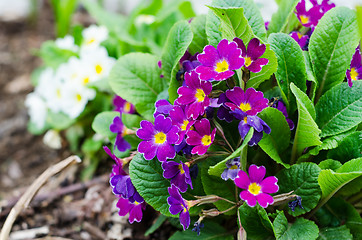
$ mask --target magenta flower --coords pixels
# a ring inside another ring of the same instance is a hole
[[[186,106],[186,115],[188,119],[190,118],[195,119],[199,116],[204,114],[205,108],[209,106],[210,100],[208,96],[211,92],[212,88],[212,84],[210,82],[202,81],[199,78],[198,74],[194,70],[190,73],[185,73],[185,81],[186,85],[179,88],[177,92],[180,96],[175,100],[176,104]]]
[[[357,47],[352,59],[350,67],[351,68],[347,70],[346,75],[348,82],[349,87],[352,87],[354,81],[361,79],[362,79],[362,69],[361,54],[359,48],[360,47]]]
[[[190,220],[189,207],[187,201],[183,199],[178,189],[175,185],[172,184],[171,187],[168,188],[168,192],[171,196],[167,198],[167,201],[170,207],[169,208],[169,212],[174,215],[180,213],[179,217],[181,225],[182,225],[184,230],[188,229],[188,228],[190,224]]]
[[[266,48],[266,44],[261,44],[259,39],[255,38],[251,39],[249,43],[247,49],[246,47],[242,40],[238,38],[234,38],[233,41],[237,44],[239,49],[241,49],[242,53],[242,57],[244,58],[245,62],[245,68],[246,68],[252,72],[257,73],[261,71],[263,66],[268,64],[269,60],[266,58],[260,58],[265,52]]]
[[[274,204],[274,198],[268,194],[275,193],[279,190],[279,186],[277,184],[278,179],[274,176],[271,176],[264,179],[266,171],[264,166],[259,167],[253,164],[249,168],[249,177],[247,173],[241,170],[239,171],[237,176],[234,181],[236,185],[240,188],[245,190],[240,193],[240,198],[245,201],[250,207],[254,207],[257,201],[261,207],[266,208],[270,204]]]
[[[154,124],[146,120],[142,120],[140,124],[141,128],[137,130],[136,134],[140,138],[144,140],[138,146],[138,152],[142,153],[145,159],[149,160],[153,159],[157,154],[158,161],[166,161],[168,158],[173,159],[176,154],[174,147],[170,144],[175,144],[178,140],[179,136],[178,135],[179,128],[177,126],[173,126],[170,118],[162,115],[158,115],[155,119]]]
[[[113,120],[112,124],[110,126],[110,131],[117,134],[114,147],[117,147],[118,150],[122,152],[127,151],[125,150],[131,149],[131,146],[123,137],[129,133],[129,131],[123,124],[122,120],[120,116],[116,116]]]
[[[178,133],[179,135],[179,141],[175,144],[180,144],[183,140],[187,131],[189,131],[192,126],[195,122],[195,120],[189,119],[187,118],[183,107],[177,105],[176,104],[170,112],[170,117],[172,120],[172,124],[178,126],[180,129]]]
[[[203,52],[197,56],[198,61],[202,64],[196,68],[196,72],[200,74],[200,80],[212,80],[219,81],[224,80],[234,75],[233,71],[241,68],[244,64],[244,60],[241,56],[241,51],[234,42],[230,42],[226,39],[221,40],[216,48],[210,45],[205,46]]]
[[[289,34],[298,44],[301,48],[303,50],[307,50],[307,45],[309,41],[309,36],[307,35],[302,35],[300,32],[294,31]]]
[[[257,91],[253,88],[248,88],[245,92],[239,87],[234,87],[233,89],[229,90],[226,91],[226,97],[232,102],[225,102],[225,105],[230,108],[231,111],[236,111],[234,110],[238,109],[244,112],[248,115],[255,115],[262,111],[264,108],[268,107],[268,99],[266,99],[261,91]]]
[[[313,7],[307,11],[306,8],[305,4],[305,0],[300,0],[302,1],[297,4],[295,13],[301,24],[306,27],[310,27],[314,28],[318,23],[321,18],[324,14],[325,13],[321,12],[321,7],[322,6],[318,5],[317,1],[313,1]]]
[[[168,116],[170,111],[171,111],[173,107],[171,103],[170,103],[165,99],[161,99],[157,101],[156,100],[155,107],[154,118],[161,114],[165,116],[166,117]]]
[[[123,164],[122,160],[115,156],[107,146],[103,146],[104,151],[114,160],[116,164],[115,163],[112,167],[112,172],[110,176],[110,178],[116,175],[127,175],[123,169]]]
[[[146,204],[143,198],[137,193],[136,192],[133,199],[128,199],[120,198],[118,201],[116,205],[119,210],[119,215],[121,216],[125,216],[128,212],[129,214],[129,222],[132,224],[134,221],[139,222],[141,221],[143,216],[143,212],[142,211],[146,208]]]
[[[206,153],[208,149],[213,142],[215,137],[216,131],[216,127],[211,133],[211,129],[209,120],[204,118],[194,124],[195,130],[191,130],[187,132],[187,137],[186,142],[187,144],[195,146],[190,153],[195,154],[202,155]]]
[[[187,191],[188,186],[189,184],[192,190],[193,188],[189,169],[189,165],[187,162],[186,164],[182,162],[178,163],[173,161],[166,161],[162,163],[162,167],[164,171],[163,173],[163,177],[167,179],[171,179],[170,182],[172,184],[179,188],[179,190],[183,193]]]
[[[119,96],[115,96],[113,100],[113,104],[115,107],[114,111],[118,111],[122,113],[132,114],[135,113],[135,108],[133,104],[129,102],[128,102],[124,99]]]

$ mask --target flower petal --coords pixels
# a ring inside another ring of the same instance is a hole
[[[153,140],[148,140],[150,141],[142,141],[138,146],[138,152],[143,153],[145,159],[148,160],[152,160],[156,155],[157,150],[157,146],[153,143]]]
[[[234,181],[236,186],[237,186],[242,189],[248,189],[248,187],[250,184],[250,180],[248,176],[245,171],[240,170],[238,173],[238,174]]]
[[[260,206],[264,208],[268,207],[268,205],[270,205],[274,203],[274,201],[273,197],[269,195],[264,193],[261,193],[257,195],[256,198]]]
[[[256,197],[248,191],[242,191],[240,194],[240,198],[246,202],[250,207],[254,207],[256,204]]]
[[[254,182],[259,184],[263,179],[265,176],[266,170],[264,166],[261,166],[259,167],[253,164],[249,167],[248,171],[250,179],[250,182]]]
[[[266,178],[260,183],[261,189],[261,191],[264,193],[275,193],[279,190],[279,186],[277,185],[278,179],[274,176],[270,176]]]

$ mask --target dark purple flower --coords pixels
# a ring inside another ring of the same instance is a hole
[[[249,43],[247,49],[246,47],[242,40],[238,38],[234,38],[233,41],[237,44],[239,49],[241,49],[242,53],[242,57],[244,58],[245,62],[245,68],[246,68],[252,72],[257,73],[261,71],[263,66],[268,64],[269,60],[266,58],[260,58],[265,52],[266,48],[266,44],[261,44],[259,39],[255,38],[251,39]]]
[[[350,69],[347,70],[346,75],[348,82],[349,87],[352,87],[354,81],[362,79],[362,69],[361,54],[359,48],[360,47],[357,47],[355,52],[351,61]]]
[[[190,175],[189,166],[187,162],[186,164],[182,162],[178,163],[173,161],[166,161],[162,163],[162,167],[164,171],[163,173],[163,177],[167,179],[171,179],[170,183],[176,185],[174,186],[178,187],[181,192],[186,192],[189,184],[192,190],[193,188],[192,183]]]
[[[180,142],[182,143],[177,144],[174,146],[176,153],[179,153],[180,155],[181,151],[184,155],[191,155],[191,151],[193,147],[193,146],[190,145],[186,143],[186,139],[185,138]]]
[[[296,207],[298,206],[300,209],[304,209],[301,202],[302,202],[302,198],[299,196],[297,196],[296,199],[288,203],[288,207],[294,212]]]
[[[119,111],[120,113],[124,113],[131,114],[135,113],[135,108],[133,104],[129,102],[128,102],[124,99],[119,96],[115,96],[113,100],[113,104],[115,107],[114,111]]]
[[[183,86],[179,88],[177,92],[180,96],[175,101],[177,104],[186,106],[186,115],[188,119],[190,118],[195,119],[199,116],[204,114],[206,107],[210,105],[210,100],[208,96],[211,92],[212,88],[212,84],[210,82],[202,81],[199,78],[198,74],[194,70],[190,73],[185,73],[185,82],[187,86]]]
[[[321,12],[321,8],[318,4],[314,4],[314,6],[310,9],[307,12],[305,4],[305,0],[300,0],[302,1],[297,4],[295,13],[301,24],[306,27],[310,27],[314,28],[316,26],[323,15],[325,13]]]
[[[180,60],[180,64],[182,65],[183,74],[185,72],[190,72],[196,68],[197,67],[201,65],[201,63],[197,60],[197,56],[200,54],[198,52],[193,55],[191,55],[187,50],[184,55]]]
[[[297,43],[298,43],[302,50],[307,50],[307,45],[309,40],[309,36],[307,35],[303,35],[296,31],[294,31],[289,34]]]
[[[115,156],[107,146],[103,146],[104,151],[114,160],[116,164],[115,163],[112,167],[112,172],[110,176],[110,178],[116,175],[127,175],[123,169],[123,164],[122,160]]]
[[[199,165],[195,164],[191,166],[190,170],[190,174],[191,178],[196,179],[198,175],[199,169],[198,170],[198,166]]]
[[[167,117],[168,116],[170,111],[172,110],[173,106],[173,105],[166,100],[165,99],[161,99],[161,100],[156,101],[155,106],[154,118],[161,114]]]
[[[186,117],[186,115],[184,111],[184,107],[183,107],[176,105],[175,105],[170,112],[170,117],[172,121],[172,124],[179,127],[180,129],[178,133],[179,135],[179,141],[175,144],[180,144],[184,139],[185,135],[190,129],[195,122],[195,120],[190,119]]]
[[[253,146],[257,144],[261,140],[263,136],[263,132],[267,133],[265,134],[270,134],[271,130],[269,126],[261,119],[257,116],[250,116],[238,109],[236,109],[233,113],[236,118],[240,120],[238,127],[239,132],[242,139],[244,139],[251,127],[254,128],[254,132],[252,137],[251,139],[248,143],[249,146]]]
[[[194,223],[194,228],[191,230],[197,233],[197,235],[200,235],[201,228],[205,227],[204,226],[204,223],[203,223],[199,221],[198,221]]]
[[[239,87],[234,87],[233,89],[229,90],[226,91],[226,96],[230,101],[231,102],[226,102],[225,105],[230,108],[231,111],[235,111],[236,109],[240,110],[244,112],[248,115],[255,115],[262,111],[264,108],[268,107],[268,99],[266,99],[261,91],[257,91],[253,88],[248,88],[245,92]]]
[[[209,120],[204,118],[194,124],[195,130],[191,130],[187,132],[187,136],[186,143],[195,146],[190,153],[195,154],[202,155],[206,153],[208,149],[213,142],[215,137],[216,131],[216,127],[211,133],[211,129]]]
[[[122,152],[127,151],[125,150],[131,149],[131,146],[123,137],[129,133],[129,130],[123,125],[122,120],[120,116],[116,116],[113,120],[112,124],[110,126],[110,131],[117,134],[114,147],[117,147],[118,150]]]
[[[133,201],[132,201],[128,199],[120,198],[117,203],[116,205],[119,210],[119,215],[121,216],[125,216],[128,212],[129,214],[129,222],[132,224],[134,221],[139,222],[142,220],[143,214],[142,210],[146,209],[146,204],[141,196],[137,193],[134,197]]]
[[[178,135],[179,128],[177,126],[173,126],[171,119],[162,115],[158,115],[155,119],[154,124],[146,120],[142,120],[140,124],[141,128],[137,130],[136,134],[140,138],[144,140],[138,146],[138,152],[143,153],[144,158],[147,160],[151,160],[157,155],[158,161],[166,161],[168,158],[173,159],[176,154],[174,147],[170,144],[175,144],[178,140],[179,136]]]
[[[226,181],[227,180],[229,179],[234,180],[237,176],[237,175],[240,170],[240,157],[236,157],[238,158],[229,159],[226,163],[226,167],[227,167],[223,172],[221,176],[222,179]]]
[[[202,64],[196,68],[196,72],[200,74],[200,80],[212,80],[219,81],[224,80],[234,75],[234,70],[240,69],[244,64],[244,60],[241,56],[241,51],[234,42],[230,42],[226,39],[221,40],[216,48],[210,45],[205,46],[202,53],[197,56],[198,60]]]
[[[135,194],[136,191],[132,183],[129,175],[116,175],[112,177],[111,177],[109,182],[112,188],[112,192],[116,195],[120,195],[124,198],[128,198],[127,199],[131,197]]]
[[[236,185],[240,188],[245,190],[240,193],[240,198],[245,201],[250,207],[254,207],[257,201],[261,207],[266,208],[270,204],[274,203],[273,197],[268,194],[275,193],[279,190],[277,183],[278,179],[274,176],[271,176],[264,179],[266,171],[264,166],[259,167],[253,164],[248,168],[249,177],[245,171],[240,170],[237,177],[234,181]]]
[[[218,103],[218,104],[222,104],[219,108],[217,113],[217,117],[221,120],[224,120],[228,122],[229,124],[234,119],[233,115],[230,113],[230,109],[224,104],[227,102],[231,102],[227,97],[225,93],[223,93],[219,96]]]
[[[276,100],[278,101],[274,101],[274,103],[270,106],[277,109],[281,112],[282,112],[285,117],[288,124],[290,128],[290,130],[293,130],[294,128],[294,122],[290,119],[288,117],[287,109],[283,101],[281,100]]]
[[[169,208],[170,213],[174,215],[180,213],[179,218],[180,218],[180,222],[183,227],[184,230],[188,229],[188,228],[190,224],[190,220],[189,207],[187,201],[183,199],[178,189],[175,185],[170,185],[172,186],[168,188],[168,192],[171,196],[167,198],[167,201],[170,207]]]

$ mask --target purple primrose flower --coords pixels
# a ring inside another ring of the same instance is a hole
[[[302,35],[300,32],[294,31],[289,34],[298,44],[301,48],[303,50],[307,50],[307,45],[309,41],[309,36],[307,35]]]
[[[188,186],[189,184],[192,190],[193,188],[189,169],[189,165],[190,164],[181,162],[179,163],[172,161],[166,161],[162,163],[162,167],[164,171],[163,173],[163,177],[167,179],[171,179],[170,183],[174,185],[179,188],[179,190],[183,193],[187,191]]]
[[[233,71],[241,68],[244,64],[244,60],[241,56],[241,50],[237,46],[236,42],[230,42],[226,39],[221,40],[216,48],[210,45],[205,46],[203,52],[197,55],[198,61],[202,64],[196,68],[196,72],[200,74],[200,80],[212,80],[219,81],[224,80],[234,75]]]
[[[348,82],[349,87],[352,87],[354,81],[362,79],[362,69],[361,54],[359,48],[360,47],[357,47],[352,59],[350,66],[350,69],[347,70],[346,75]]]
[[[288,124],[290,128],[290,130],[293,130],[295,126],[294,127],[294,122],[290,119],[288,117],[287,109],[283,101],[282,100],[278,100],[270,106],[277,109],[281,112],[282,112],[285,117]]]
[[[234,181],[236,185],[240,188],[245,190],[240,192],[240,198],[245,201],[250,207],[254,207],[257,201],[261,207],[266,208],[270,204],[274,204],[274,198],[268,194],[275,193],[279,190],[279,186],[277,184],[278,179],[274,176],[271,176],[264,179],[266,171],[264,166],[259,167],[254,164],[250,166],[248,171],[249,177],[246,172],[240,170],[237,176]]]
[[[178,133],[179,135],[179,141],[175,144],[180,144],[183,140],[187,131],[189,131],[194,123],[195,123],[195,120],[189,119],[187,118],[183,107],[176,105],[175,105],[170,112],[170,117],[172,120],[172,124],[178,126],[180,129]]]
[[[268,99],[266,99],[261,91],[257,91],[253,88],[248,88],[245,92],[239,87],[234,87],[233,89],[229,90],[226,91],[226,96],[230,101],[231,102],[226,102],[225,105],[230,108],[231,111],[236,111],[234,110],[238,109],[244,112],[248,115],[255,115],[260,112],[265,108],[268,107]]]
[[[135,108],[133,104],[129,102],[128,102],[124,99],[119,96],[115,96],[113,100],[113,104],[115,107],[114,111],[118,111],[122,113],[132,114],[135,113]]]
[[[237,175],[240,170],[240,157],[236,157],[238,158],[229,159],[226,163],[227,168],[224,170],[221,176],[222,179],[226,181],[227,180],[229,179],[234,180],[237,176]]]
[[[297,4],[295,13],[301,24],[306,27],[310,27],[314,28],[318,23],[320,19],[323,15],[324,13],[321,12],[320,7],[318,4],[314,4],[312,8],[307,11],[306,9],[305,0],[302,0]]]
[[[174,147],[170,144],[175,144],[179,138],[178,133],[179,129],[177,126],[173,126],[170,118],[162,115],[158,115],[155,119],[154,124],[146,120],[142,120],[140,124],[141,128],[137,130],[136,134],[140,138],[144,140],[138,146],[138,152],[143,153],[144,158],[147,160],[151,160],[157,155],[158,161],[166,161],[168,158],[173,159],[176,154]]]
[[[231,123],[232,122],[234,118],[232,114],[230,113],[230,109],[224,104],[227,102],[231,102],[227,97],[225,93],[223,93],[219,96],[218,103],[219,104],[221,104],[217,112],[217,116],[220,120],[224,120],[229,123]]]
[[[198,52],[193,55],[191,55],[187,50],[184,55],[180,60],[180,64],[182,65],[183,72],[190,72],[196,68],[197,67],[201,65],[201,63],[197,60],[197,56],[200,54]]]
[[[165,116],[166,117],[168,116],[173,107],[174,106],[165,99],[161,99],[157,101],[156,100],[155,107],[154,118],[161,114]]]
[[[143,198],[137,193],[134,195],[134,199],[131,200],[129,199],[120,198],[117,203],[116,205],[119,210],[119,215],[121,216],[125,216],[128,212],[129,214],[129,222],[132,224],[134,221],[139,222],[141,221],[143,216],[143,212],[142,211],[146,208],[146,204]]]
[[[190,73],[185,73],[185,82],[187,86],[183,86],[179,88],[177,92],[180,96],[175,100],[176,104],[181,105],[186,105],[186,115],[188,119],[190,118],[195,119],[199,116],[204,114],[206,107],[210,105],[210,100],[208,96],[211,92],[212,88],[212,84],[210,82],[202,81],[199,78],[198,74],[194,70]]]
[[[208,149],[213,142],[215,137],[216,131],[216,127],[211,133],[210,121],[204,118],[199,121],[198,121],[194,124],[195,130],[191,130],[187,132],[187,138],[186,140],[187,144],[195,146],[190,153],[195,154],[202,155],[206,153]]]
[[[188,228],[190,224],[190,219],[189,208],[188,204],[186,200],[182,198],[181,194],[179,192],[178,188],[174,185],[172,183],[171,187],[168,188],[168,192],[171,196],[167,198],[167,201],[170,207],[169,208],[169,212],[174,215],[180,213],[179,218],[180,218],[180,222],[183,227],[184,230],[188,229]]]
[[[251,39],[249,43],[247,49],[243,41],[239,38],[234,38],[233,41],[237,44],[239,49],[241,49],[242,53],[242,57],[244,58],[245,62],[245,68],[246,68],[252,72],[257,73],[261,71],[263,66],[267,65],[269,61],[267,58],[260,58],[265,52],[266,48],[266,44],[261,44],[259,39],[255,38]]]
[[[116,116],[113,120],[112,124],[110,126],[110,131],[117,134],[114,147],[117,147],[118,150],[122,152],[126,151],[129,149],[131,149],[131,145],[124,139],[124,136],[130,133],[129,129],[126,128],[123,124],[122,120],[120,116]]]
[[[112,172],[110,176],[110,178],[114,176],[115,175],[126,175],[125,171],[123,169],[123,161],[114,155],[111,151],[107,146],[103,146],[104,151],[114,160],[116,164],[115,163],[112,167]]]

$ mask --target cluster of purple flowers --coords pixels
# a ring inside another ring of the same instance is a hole
[[[326,12],[335,7],[335,4],[330,2],[330,0],[323,0],[320,5],[317,0],[310,0],[311,5],[312,3],[312,7],[308,10],[306,10],[306,4],[305,0],[302,0],[297,4],[295,13],[297,16],[300,22],[303,26],[312,28],[312,30],[316,27],[319,21],[324,15]]]

